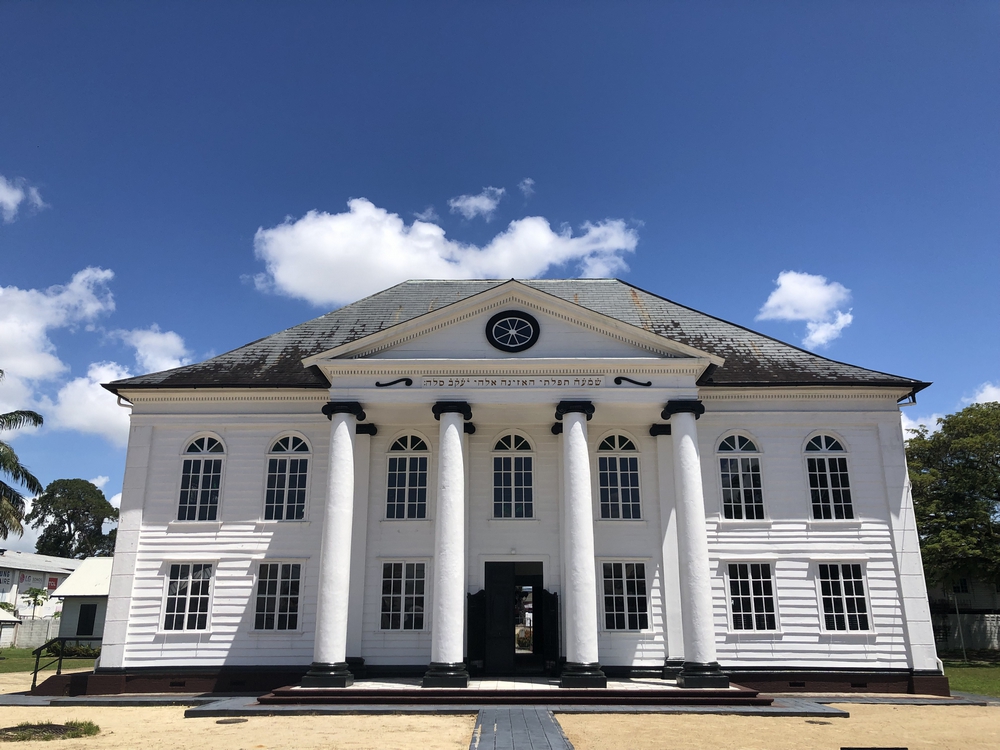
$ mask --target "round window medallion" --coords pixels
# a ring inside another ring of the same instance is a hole
[[[518,352],[528,349],[537,341],[539,334],[539,325],[537,320],[529,314],[518,311],[505,311],[493,316],[486,325],[486,335],[489,342],[492,346],[502,351],[511,352]]]

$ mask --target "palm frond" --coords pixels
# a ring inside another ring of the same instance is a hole
[[[17,410],[5,413],[0,413],[0,430],[12,430],[20,428],[27,425],[36,426],[42,426],[44,418],[36,412],[28,410]]]
[[[14,533],[19,536],[23,536],[23,527],[21,521],[23,517],[23,500],[20,501],[20,511],[16,503],[12,503],[6,497],[0,496],[0,539],[7,539],[10,533]],[[9,491],[10,487],[0,481],[0,495],[3,495],[5,489]]]
[[[40,481],[22,464],[13,450],[7,443],[0,441],[0,474],[5,474],[19,484],[23,485],[28,491],[36,495],[41,493],[44,489]]]

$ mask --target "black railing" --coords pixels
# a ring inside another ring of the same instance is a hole
[[[76,636],[72,637],[58,637],[50,640],[31,652],[36,657],[31,688],[32,690],[36,687],[38,674],[40,670],[47,668],[56,663],[56,675],[61,675],[63,660],[66,656],[67,643],[94,642],[92,641],[102,642],[102,636]],[[44,653],[55,644],[59,644],[56,657],[42,665],[40,663]]]

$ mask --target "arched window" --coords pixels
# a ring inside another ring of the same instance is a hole
[[[854,518],[847,462],[845,451],[838,439],[828,435],[817,435],[808,441],[805,449],[807,456],[807,467],[813,515],[814,520],[842,520]]]
[[[494,493],[494,518],[533,518],[533,459],[531,446],[527,439],[515,433],[510,433],[500,438],[495,444],[493,450]]]
[[[275,441],[269,452],[264,515],[265,520],[301,520],[304,516],[310,447],[302,438],[294,436],[286,436]]]
[[[406,435],[394,441],[390,447],[388,462],[386,518],[391,519],[421,519],[426,517],[427,489],[428,448],[424,440],[415,435]]]
[[[187,521],[217,521],[223,462],[225,448],[218,439],[206,436],[195,439],[188,444],[182,464],[182,472],[178,514],[178,520]]]
[[[723,517],[727,519],[750,520],[764,519],[764,514],[759,451],[754,442],[741,435],[729,435],[718,446],[723,506]]]
[[[598,460],[601,519],[641,519],[639,488],[638,453],[636,446],[629,438],[616,434],[605,438],[598,447]]]

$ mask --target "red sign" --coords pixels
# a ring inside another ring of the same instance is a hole
[[[55,590],[58,586],[58,577],[49,577],[48,582],[47,589],[51,591],[51,590]]]

